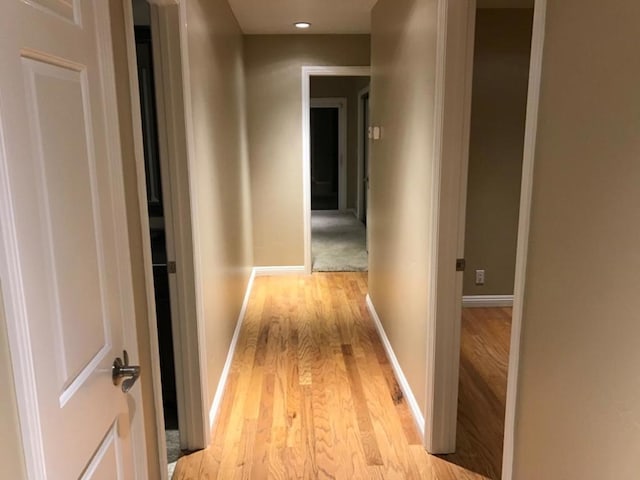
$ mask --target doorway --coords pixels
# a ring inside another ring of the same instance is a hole
[[[357,96],[358,91],[343,93],[336,90],[320,93],[318,89],[318,80],[339,77],[347,77],[360,79],[370,76],[370,67],[311,66],[303,66],[301,70],[302,76],[302,138],[303,151],[302,160],[303,184],[303,193],[304,259],[304,269],[306,273],[312,273],[313,267],[312,242],[312,197],[311,154],[311,98],[347,98],[347,109],[351,108],[356,112],[358,103]],[[318,211],[319,212],[334,212],[334,216],[344,215],[350,208],[355,219],[355,198],[349,207],[349,182],[356,180],[356,187],[350,191],[357,192],[357,162],[351,163],[356,168],[349,173],[348,163],[349,149],[347,147],[347,156],[346,193],[342,198],[346,199],[345,211],[340,211],[340,197],[338,201],[338,210]],[[351,139],[357,138],[357,122],[352,134],[347,127],[346,144]],[[316,79],[313,96],[311,90],[312,78]],[[354,153],[352,158],[357,159],[357,153]],[[328,217],[327,221],[336,220]],[[334,266],[332,271],[339,271]],[[340,192],[340,183],[337,190]],[[358,118],[356,113],[353,118]]]
[[[462,314],[461,318],[456,439],[456,452],[443,457],[487,478],[498,479],[502,476],[503,446],[513,301],[523,161],[533,26],[533,9],[480,9],[475,12],[473,71],[464,233],[464,256],[466,267],[463,276]]]
[[[334,210],[345,209],[346,203],[346,119],[347,98],[312,98],[310,114],[311,162],[311,211]]]
[[[168,254],[166,202],[169,193],[163,189],[163,174],[161,166],[157,106],[155,83],[152,39],[149,7],[145,2],[133,1],[135,43],[143,143],[147,205],[152,263],[156,321],[162,398],[162,410],[169,477],[171,476],[171,469],[181,454],[175,355],[174,346],[175,342],[172,324],[172,301],[170,275],[175,272],[175,262],[169,260],[172,256]]]
[[[365,271],[369,268],[366,247],[366,228],[359,216],[361,210],[362,180],[363,144],[368,141],[364,134],[360,95],[364,88],[368,88],[369,76],[346,76],[311,76],[309,110],[310,169],[312,268],[313,272]]]

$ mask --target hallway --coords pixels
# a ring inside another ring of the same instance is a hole
[[[487,449],[474,452],[461,452],[452,459],[464,467],[427,454],[422,446],[407,404],[398,386],[364,302],[367,286],[366,273],[337,274],[307,276],[261,277],[256,279],[232,368],[217,427],[210,448],[180,459],[174,480],[249,478],[325,478],[348,479],[362,478],[455,479],[485,479],[467,469],[482,471],[493,462]],[[459,429],[463,448],[472,444],[465,436],[468,426]],[[482,318],[491,318],[492,309],[483,309]],[[470,421],[469,417],[462,416],[461,422]],[[474,388],[476,396],[484,393]]]

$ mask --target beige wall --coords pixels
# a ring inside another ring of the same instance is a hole
[[[428,227],[433,181],[431,174],[433,162],[436,32],[437,0],[379,0],[373,11],[372,30],[371,124],[382,126],[382,138],[372,144],[370,166],[370,199],[368,225],[370,234],[369,255],[369,289],[371,297],[402,368],[423,411],[425,406],[427,326],[427,302],[430,242]]]
[[[464,276],[464,295],[509,295],[513,292],[524,135],[533,9],[478,9],[476,17],[475,47],[466,226],[465,248],[466,270]],[[475,286],[475,269],[485,269],[487,282],[482,286]]]
[[[637,47],[640,4],[637,0],[620,0],[606,6],[599,0],[550,0],[548,4],[534,175],[531,224],[525,291],[516,418],[514,480],[599,479],[636,480],[640,471],[640,388],[638,369],[640,354],[640,159],[640,58]]]
[[[20,429],[10,352],[6,326],[2,289],[0,284],[0,405],[0,452],[0,464],[2,468],[3,478],[20,480],[26,478],[26,474]]]
[[[247,106],[251,178],[252,206],[255,264],[261,266],[304,265],[303,195],[302,184],[302,143],[301,66],[309,65],[367,66],[370,60],[370,40],[368,35],[250,35],[245,37],[245,65],[247,77]]]
[[[358,93],[368,85],[370,81],[368,77],[343,77],[313,76],[310,80],[310,97],[319,98],[343,97],[347,99],[347,208],[356,210],[357,204],[358,182],[358,143],[361,138],[358,132],[358,116],[359,102]]]
[[[206,350],[206,373],[209,385],[207,406],[211,405],[226,358],[240,310],[253,262],[252,252],[249,179],[245,113],[245,93],[243,59],[243,38],[234,16],[225,0],[188,0],[186,6],[191,105],[194,149],[189,160],[196,272],[199,294],[199,313],[204,317]]]
[[[138,181],[135,158],[129,77],[123,6],[123,1],[110,1],[112,35],[114,52],[116,89],[121,142],[127,211],[127,222],[129,237],[135,313],[138,342],[138,361],[144,374],[139,378],[144,406],[144,422],[147,445],[148,465],[150,478],[159,478],[159,460],[157,440],[156,416],[151,371],[151,348],[149,340],[148,307],[146,293],[144,264],[143,259],[143,242],[140,211],[138,199]]]

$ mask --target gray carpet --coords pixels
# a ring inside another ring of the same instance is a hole
[[[366,230],[363,224],[350,212],[325,211],[312,211],[311,218],[313,271],[320,272],[361,271],[368,271],[368,258],[366,250]]]
[[[167,457],[168,465],[168,478],[172,479],[175,468],[177,461],[181,455],[179,435],[179,430],[166,430]]]

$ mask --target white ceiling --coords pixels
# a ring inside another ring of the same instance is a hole
[[[370,33],[370,12],[377,0],[228,0],[235,15],[244,33],[249,34],[287,34],[304,33],[311,34]],[[306,21],[312,23],[312,27],[306,30],[296,29],[292,24],[297,21]]]
[[[370,33],[370,11],[378,0],[228,0],[231,7],[244,33],[249,34],[341,34]],[[533,0],[477,0],[478,8],[533,8]],[[297,21],[306,21],[312,23],[312,27],[305,30],[296,29],[293,25]]]

